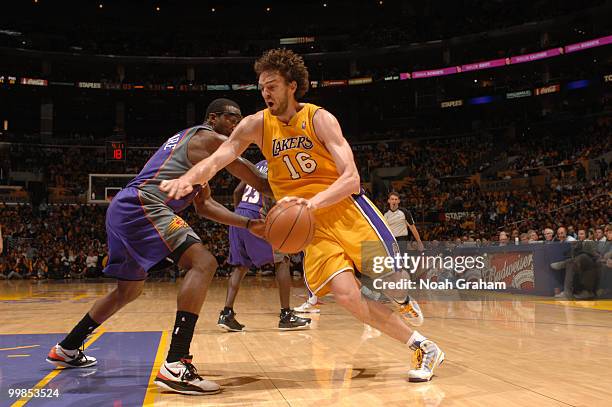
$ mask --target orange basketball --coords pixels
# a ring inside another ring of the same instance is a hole
[[[302,251],[304,247],[310,243],[314,234],[314,217],[309,209],[304,205],[293,202],[288,202],[275,205],[269,212],[266,218],[265,227],[265,238],[271,245],[274,249],[284,253],[296,253]]]

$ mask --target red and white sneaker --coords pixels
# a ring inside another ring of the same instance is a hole
[[[86,356],[81,349],[69,350],[65,349],[58,344],[57,343],[49,352],[46,361],[58,367],[69,368],[84,368],[96,365],[97,363],[96,357]]]
[[[192,363],[192,356],[188,355],[176,362],[164,362],[159,371],[154,381],[157,386],[164,390],[175,392],[188,395],[203,395],[220,393],[221,389],[217,383],[205,379],[197,374],[197,370]]]

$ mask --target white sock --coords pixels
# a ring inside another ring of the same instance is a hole
[[[315,295],[311,295],[308,299],[308,301],[306,301],[312,305],[316,305],[318,301],[318,297]]]
[[[411,346],[415,343],[413,342],[421,342],[425,340],[426,340],[426,338],[415,330],[410,338],[407,342],[408,347],[409,346]]]

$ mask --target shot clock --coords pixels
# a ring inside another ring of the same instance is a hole
[[[122,141],[106,141],[106,162],[119,161],[126,161],[126,143]]]

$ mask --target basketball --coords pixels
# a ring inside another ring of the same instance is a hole
[[[310,243],[314,234],[314,218],[311,211],[304,205],[293,202],[288,202],[275,205],[269,212],[266,218],[265,229],[265,238],[275,250],[285,253],[296,253],[302,251],[304,247]]]

